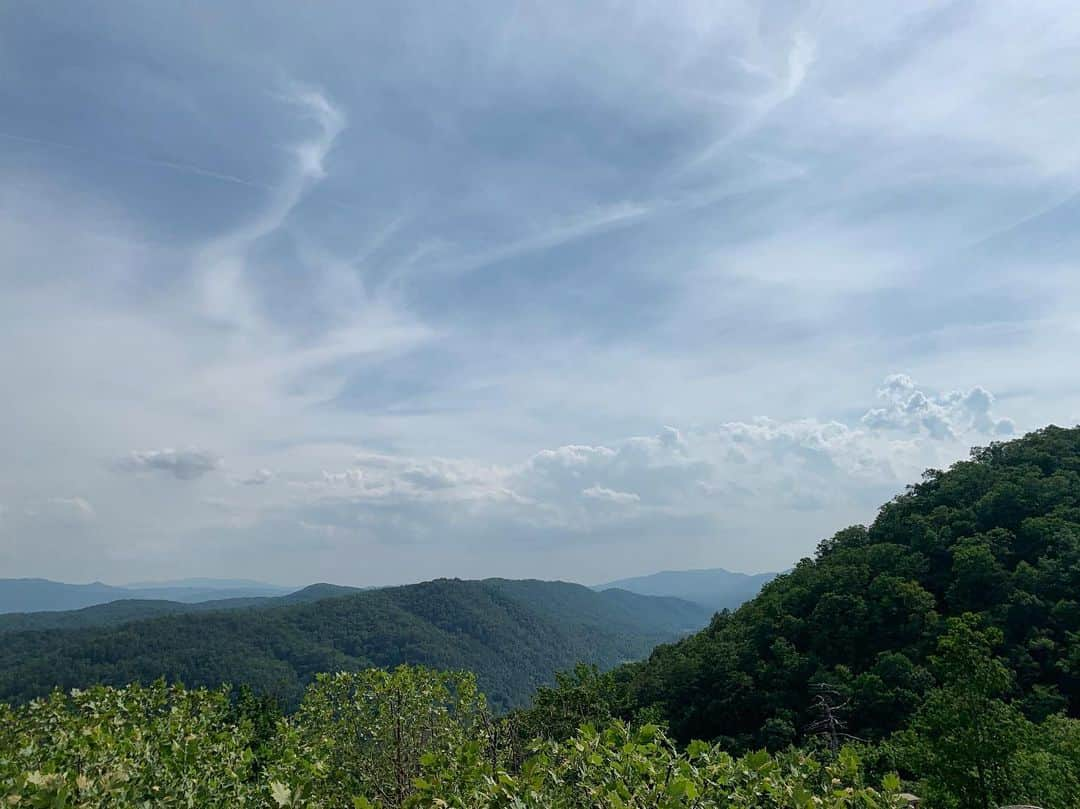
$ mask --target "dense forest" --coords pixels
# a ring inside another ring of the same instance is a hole
[[[1020,439],[979,449],[947,471],[929,470],[918,483],[885,505],[871,525],[846,528],[820,544],[816,555],[765,586],[761,594],[733,613],[719,613],[707,629],[679,643],[658,648],[646,662],[619,673],[629,709],[664,716],[676,739],[724,739],[732,748],[779,747],[801,739],[814,714],[815,687],[827,686],[843,694],[849,733],[877,740],[905,725],[935,683],[931,658],[950,618],[967,614],[993,634],[996,649],[1013,675],[1006,695],[1028,718],[1038,721],[1059,711],[1080,715],[1080,429],[1047,428]]]
[[[337,592],[321,590],[260,602],[260,606],[205,612],[202,605],[172,605],[183,610],[142,621],[144,602],[120,602],[73,613],[48,613],[39,618],[54,625],[82,621],[89,612],[93,621],[119,623],[78,629],[10,632],[0,635],[0,699],[19,701],[46,694],[53,689],[151,681],[161,676],[192,685],[215,686],[224,682],[243,683],[291,708],[317,673],[410,663],[475,672],[492,705],[501,709],[524,704],[537,686],[550,682],[555,672],[583,660],[606,668],[644,656],[658,643],[669,641],[707,624],[709,612],[690,602],[610,590],[598,593],[572,583],[494,580],[478,581],[442,580],[301,602]],[[26,622],[34,616],[9,616]]]
[[[735,612],[720,612],[700,633],[657,647],[646,660],[602,668],[644,643],[649,633],[671,637],[695,608],[674,599],[642,623],[643,596],[540,582],[436,582],[282,608],[171,616],[111,628],[5,634],[1,683],[8,697],[33,696],[57,684],[184,675],[197,655],[201,682],[236,680],[229,661],[251,657],[269,668],[247,688],[191,691],[164,683],[63,693],[0,710],[0,792],[11,805],[49,806],[546,807],[897,809],[908,805],[904,789],[921,796],[923,809],[987,809],[1011,803],[1077,809],[1080,801],[1080,430],[1050,427],[1018,440],[984,447],[946,471],[934,470],[884,506],[872,524],[843,529]],[[402,660],[442,669],[477,668],[478,675],[413,667],[385,668]],[[523,679],[521,667],[548,666]],[[286,690],[272,678],[291,671]],[[489,703],[478,684],[495,685]],[[549,684],[551,665],[566,668]]]

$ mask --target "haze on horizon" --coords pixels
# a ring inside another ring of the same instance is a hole
[[[0,417],[0,569],[2,575],[109,581],[214,576],[369,584],[494,575],[600,581],[673,568],[784,569],[841,526],[864,521],[925,469],[964,458],[970,446],[1080,419],[1078,241],[1080,16],[1063,3],[621,3],[465,4],[446,12],[418,2],[148,4],[112,0],[83,15],[59,4],[12,2],[0,9]]]

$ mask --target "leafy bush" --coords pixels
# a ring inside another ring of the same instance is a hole
[[[857,757],[849,750],[826,764],[803,752],[790,751],[775,757],[761,751],[735,759],[715,746],[697,742],[681,753],[655,725],[634,727],[614,721],[599,730],[587,725],[563,742],[538,739],[520,765],[510,753],[514,740],[506,720],[493,720],[471,674],[404,667],[320,676],[293,717],[277,718],[273,738],[260,741],[253,704],[234,704],[227,690],[190,690],[161,683],[60,693],[13,709],[0,704],[0,805],[7,807],[246,807],[424,807],[569,809],[591,807],[670,809],[677,807],[888,809],[898,806],[899,779],[892,775],[878,788],[864,783]]]
[[[365,796],[387,807],[401,807],[412,792],[414,780],[421,774],[421,761],[434,757],[445,757],[470,746],[486,750],[495,738],[493,721],[473,675],[402,666],[390,671],[372,669],[360,673],[321,674],[308,690],[298,712],[282,724],[268,771],[276,785],[280,804],[319,807],[347,806],[354,797]]]
[[[68,695],[57,693],[14,710],[4,708],[0,720],[0,793],[10,806],[53,807],[228,807],[264,805],[254,779],[251,722],[235,723],[227,691],[190,691],[160,682],[148,687],[133,685],[123,689],[97,687]]]
[[[774,757],[761,750],[736,759],[717,747],[697,741],[681,754],[659,729],[649,724],[636,729],[616,721],[599,730],[587,725],[565,743],[544,743],[515,776],[503,771],[492,772],[472,747],[462,749],[452,758],[429,757],[411,804],[418,807],[546,809],[681,809],[685,807],[728,809],[849,809],[890,809],[907,805],[899,796],[900,781],[895,775],[887,777],[878,789],[863,783],[858,756],[846,748],[833,763],[824,764],[803,752],[793,751]]]

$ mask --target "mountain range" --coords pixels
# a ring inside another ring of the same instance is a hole
[[[496,579],[473,581],[442,579],[419,584],[362,591],[320,584],[287,596],[190,604],[175,602],[124,600],[79,611],[0,616],[8,621],[0,649],[0,700],[21,701],[48,693],[51,689],[166,679],[191,685],[246,684],[277,697],[285,706],[294,706],[315,673],[408,663],[474,671],[494,707],[506,708],[524,704],[538,686],[551,682],[556,672],[584,661],[605,668],[644,657],[658,644],[675,640],[706,625],[712,612],[693,602],[611,589],[599,592],[571,583]]]

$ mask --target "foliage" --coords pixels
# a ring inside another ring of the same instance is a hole
[[[681,754],[656,726],[646,725],[636,729],[624,724],[612,723],[599,730],[587,725],[565,743],[545,743],[515,776],[502,770],[492,775],[482,760],[468,749],[454,760],[428,759],[426,775],[418,781],[412,804],[419,807],[570,809],[617,808],[630,809],[680,809],[684,807],[738,809],[810,809],[815,807],[878,809],[905,806],[899,795],[900,780],[895,776],[887,777],[879,789],[863,784],[858,758],[848,749],[836,761],[826,764],[796,750],[774,757],[761,750],[736,759],[716,747],[698,742]]]
[[[451,673],[401,666],[392,671],[374,669],[358,673],[323,674],[307,691],[299,710],[282,728],[270,773],[274,781],[289,785],[291,801],[309,806],[346,807],[354,796],[365,796],[387,807],[402,807],[420,773],[422,759],[449,756],[471,744],[486,751],[495,740],[494,723],[472,674]]]
[[[0,805],[42,807],[308,807],[434,807],[543,809],[721,807],[728,809],[891,809],[898,806],[899,779],[890,775],[876,788],[865,783],[857,756],[849,749],[830,762],[794,750],[775,757],[759,751],[736,759],[714,746],[697,742],[682,753],[652,724],[636,728],[615,721],[598,730],[586,725],[564,743],[536,740],[533,753],[518,766],[511,763],[472,675],[403,667],[390,671],[377,670],[323,676],[309,689],[297,714],[277,720],[262,769],[254,766],[255,721],[232,703],[228,691],[187,690],[162,683],[59,694],[12,709],[0,705]]]
[[[932,659],[943,685],[932,690],[917,711],[909,727],[896,735],[893,743],[906,770],[921,775],[920,793],[936,807],[963,809],[992,809],[1000,804],[1035,802],[1050,809],[1074,807],[1080,788],[1080,759],[1074,746],[1080,737],[1080,722],[1057,717],[1037,726],[1026,719],[1017,707],[1004,701],[1014,676],[993,652],[1002,640],[999,630],[982,630],[974,615],[949,620],[949,628],[939,643],[939,655]]]
[[[251,723],[231,721],[232,711],[227,691],[191,691],[159,682],[147,687],[133,685],[121,690],[101,686],[67,695],[58,693],[0,716],[0,794],[9,806],[56,807],[229,807],[262,805],[254,779]]]

